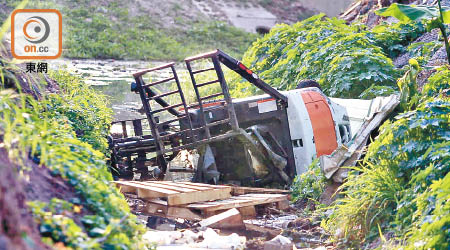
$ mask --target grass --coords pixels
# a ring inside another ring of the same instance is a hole
[[[219,48],[239,58],[256,38],[256,34],[249,33],[224,23],[203,18],[189,19],[180,14],[180,5],[176,4],[166,13],[173,16],[174,24],[168,27],[164,27],[157,18],[150,15],[142,10],[137,11],[130,11],[135,3],[126,3],[116,0],[109,0],[101,5],[93,5],[91,1],[83,0],[71,1],[65,0],[56,1],[30,2],[26,8],[55,8],[61,11],[63,18],[63,56],[71,58],[122,59],[165,60],[181,60],[190,55],[214,49]],[[12,9],[19,1],[8,0],[5,10]],[[1,19],[5,20],[8,12],[0,11]]]

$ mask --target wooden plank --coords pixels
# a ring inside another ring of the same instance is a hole
[[[216,202],[200,203],[195,203],[186,205],[187,208],[198,209],[208,211],[224,210],[226,209],[237,208],[247,206],[251,206],[263,204],[279,202],[280,201],[287,200],[287,195],[267,194],[256,194],[258,195],[251,194],[246,195],[236,196],[229,199]]]
[[[175,191],[180,193],[193,192],[198,191],[194,189],[190,189],[177,186],[172,186],[156,182],[134,182],[133,180],[133,184],[134,183],[146,186],[159,188],[163,188],[163,189]]]
[[[199,186],[189,185],[177,182],[164,182],[163,181],[164,185],[170,186],[177,187],[187,188],[201,191],[202,190],[216,189],[213,187],[215,186],[209,187]],[[154,181],[148,181],[150,182],[145,182],[147,183],[151,183]],[[160,183],[162,182],[157,182]]]
[[[168,205],[177,205],[188,204],[196,202],[208,201],[215,200],[226,199],[231,197],[231,189],[209,189],[211,190],[198,191],[194,192],[182,193],[171,195],[167,197]]]
[[[220,229],[245,229],[244,223],[242,217],[240,213],[237,209],[233,208],[233,209],[228,210],[219,214],[215,215],[212,216],[199,222],[200,227],[208,227]]]
[[[117,181],[116,184],[122,186],[124,191],[129,191],[137,193],[138,197],[144,199],[166,197],[170,206],[186,204],[197,202],[226,199],[231,197],[231,187],[226,186],[215,188],[218,186],[205,184],[199,186],[182,183],[179,184],[172,182],[158,182],[154,181],[150,182],[124,181]]]
[[[256,217],[256,211],[255,206],[245,206],[247,207],[242,207],[238,208],[239,212],[240,212],[244,219],[251,219]]]
[[[136,188],[138,197],[143,199],[150,198],[166,197],[170,195],[179,194],[179,192],[174,191],[156,187],[150,187],[145,185],[129,182],[117,181],[113,183],[115,183],[123,187],[123,186],[127,187]]]
[[[231,188],[231,186],[223,185],[213,185],[202,183],[185,182],[177,182],[177,183],[189,185],[203,187],[211,187],[216,189],[223,188],[228,189],[226,188]]]
[[[247,187],[235,186],[231,186],[233,195],[239,195],[251,193],[259,193],[278,194],[290,194],[291,192],[290,190],[274,189],[261,188]]]
[[[123,185],[116,183],[115,183],[117,187],[118,189],[119,187],[120,192],[125,193],[131,193],[135,194],[137,193],[137,189],[138,188],[134,187]]]
[[[180,193],[168,195],[167,198],[168,205],[172,206],[177,205],[187,204],[197,202],[207,201],[214,200],[226,199],[231,197],[231,188],[213,189],[209,187],[205,189],[205,186],[200,188],[204,190],[197,190],[189,188],[186,188],[177,184],[171,183],[150,182],[146,182],[142,185],[147,185],[153,187],[158,187],[179,192]]]
[[[144,209],[141,211],[145,214],[149,215],[153,215],[177,219],[175,218],[180,218],[190,220],[201,220],[205,218],[202,215],[198,214],[187,208],[179,207],[171,207],[167,206],[167,202],[164,206],[164,203],[160,203],[159,200],[152,200],[152,202],[147,202]]]

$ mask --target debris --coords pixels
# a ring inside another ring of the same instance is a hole
[[[289,239],[281,235],[276,236],[276,237],[269,241],[265,242],[264,246],[264,250],[292,250],[294,246],[293,242]]]
[[[204,231],[202,235],[204,239],[203,241],[192,245],[193,246],[197,247],[223,249],[243,249],[245,245],[246,241],[246,237],[240,236],[235,233],[230,234],[232,235],[225,236],[221,236],[216,233],[213,229],[209,228],[207,228],[205,232]]]
[[[176,221],[161,217],[157,216],[149,216],[147,220],[147,227],[148,227],[152,229],[163,231],[174,231],[175,229],[175,227]]]
[[[258,219],[250,220],[245,220],[246,225],[250,224],[263,227],[281,229],[287,229],[291,224],[294,221],[299,217],[295,215],[287,215],[285,216],[271,216],[271,218]]]
[[[396,107],[400,102],[398,95],[392,95],[388,97],[378,97],[368,102],[369,106],[368,113],[362,118],[364,122],[363,123],[356,134],[354,135],[352,143],[348,147],[342,146],[335,150],[331,156],[324,155],[320,157],[320,165],[325,176],[329,179],[332,177],[334,182],[342,183],[347,176],[348,169],[340,168],[343,166],[354,166],[361,156],[372,131],[376,129]],[[351,117],[351,110],[348,110]],[[359,100],[360,103],[365,101]]]
[[[255,224],[248,223],[244,223],[246,228],[246,231],[252,233],[257,233],[255,234],[259,237],[265,236],[263,237],[269,238],[273,238],[278,235],[282,233],[282,229],[276,229],[263,226],[259,226]]]
[[[220,229],[245,229],[245,228],[242,217],[239,211],[235,208],[228,210],[225,212],[212,216],[199,222],[199,223],[201,227],[208,227]]]
[[[148,231],[143,235],[143,239],[149,242],[150,243],[154,243],[158,245],[169,245],[175,243],[175,241],[182,238],[183,234],[179,231]]]

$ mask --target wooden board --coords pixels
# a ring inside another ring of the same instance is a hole
[[[115,181],[114,183],[120,187],[121,191],[125,193],[128,192],[137,194],[138,198],[145,199],[163,198],[167,200],[167,204],[171,206],[177,205],[188,204],[198,202],[231,198],[231,187],[227,186],[212,185],[196,183],[182,182],[158,181],[136,182],[138,181]]]
[[[201,220],[205,218],[205,216],[190,209],[183,207],[167,206],[167,202],[157,199],[156,199],[151,202],[147,202],[144,209],[141,212],[145,214],[154,215],[160,216],[173,219],[180,218],[190,220]]]
[[[231,186],[232,188],[232,194],[235,195],[239,195],[252,193],[269,194],[289,194],[292,192],[289,190],[275,189],[261,188],[247,187],[235,186]]]
[[[224,210],[234,208],[238,208],[242,207],[259,205],[264,204],[275,203],[282,202],[287,200],[287,195],[279,194],[246,194],[244,195],[234,196],[228,199],[206,202],[199,202],[186,205],[187,208],[202,210],[207,212],[210,211]]]

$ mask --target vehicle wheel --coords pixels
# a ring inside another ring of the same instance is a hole
[[[319,83],[313,80],[304,80],[302,81],[298,83],[300,84],[298,84],[296,89],[299,89],[311,87],[316,87],[320,89],[321,90],[322,90]]]

